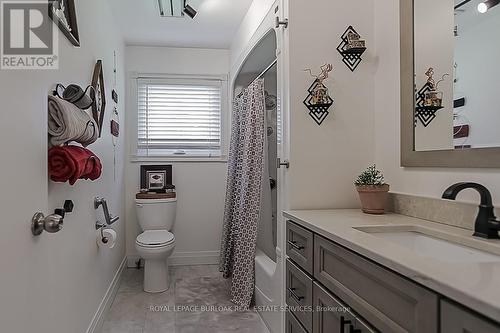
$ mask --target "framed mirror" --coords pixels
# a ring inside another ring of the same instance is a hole
[[[497,39],[500,28],[500,0],[400,0],[401,20],[401,165],[408,167],[500,167],[500,83],[500,67],[495,60],[500,58],[500,44]]]

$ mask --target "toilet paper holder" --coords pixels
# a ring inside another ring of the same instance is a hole
[[[100,231],[103,243],[107,243],[108,239],[103,235],[103,229],[106,227],[111,225],[119,220],[119,216],[112,216],[109,212],[107,202],[105,198],[97,197],[94,200],[94,208],[97,209],[102,206],[103,210],[105,219],[105,223],[99,222],[101,221],[96,221],[95,228]]]

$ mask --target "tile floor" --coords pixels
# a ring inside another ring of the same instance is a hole
[[[229,301],[227,281],[223,279],[218,271],[218,267],[210,265],[202,266],[184,266],[172,267],[170,271],[171,279],[171,285],[169,290],[160,294],[149,294],[142,291],[143,276],[143,270],[131,269],[126,269],[123,275],[118,292],[103,325],[102,333],[219,333],[233,332],[244,333],[269,333],[259,314],[253,311],[239,312],[229,311],[224,308],[220,311],[203,311],[202,306],[208,306],[229,307],[234,305]]]

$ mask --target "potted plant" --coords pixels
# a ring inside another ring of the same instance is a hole
[[[377,169],[375,165],[372,165],[362,172],[354,182],[360,198],[363,212],[369,214],[384,214],[388,197],[389,185],[385,183],[383,173]]]

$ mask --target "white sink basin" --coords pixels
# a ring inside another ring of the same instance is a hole
[[[368,233],[374,236],[406,248],[421,256],[449,263],[477,263],[500,262],[500,241],[496,245],[489,242],[468,237],[448,234],[440,231],[424,227],[407,225],[385,225],[383,226],[364,226],[354,227],[354,229]]]

